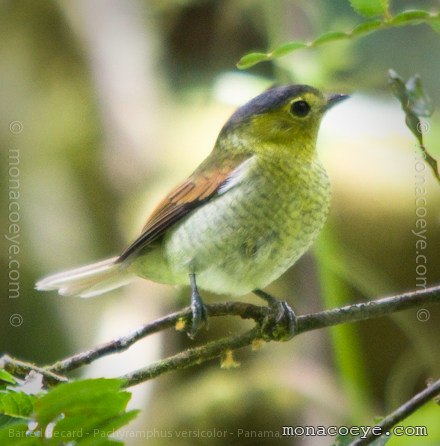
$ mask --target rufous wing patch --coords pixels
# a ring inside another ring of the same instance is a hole
[[[122,262],[134,253],[146,247],[152,242],[161,236],[165,231],[190,212],[198,207],[215,195],[221,186],[227,181],[229,177],[245,159],[241,159],[236,162],[222,163],[221,167],[217,168],[211,163],[206,168],[197,170],[184,182],[169,193],[166,198],[162,200],[150,216],[145,225],[141,234],[122,254],[118,259],[118,262]]]

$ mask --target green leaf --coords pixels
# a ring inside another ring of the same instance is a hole
[[[351,435],[338,435],[335,441],[332,446],[348,446],[358,437],[355,437]],[[385,435],[375,439],[373,442],[369,443],[372,446],[385,446],[388,441],[389,441],[390,437],[391,436],[385,436]]]
[[[408,90],[408,86],[409,81],[405,84],[395,71],[389,69],[388,77],[390,85],[394,95],[397,97],[405,113],[405,120],[406,124],[411,131],[418,140],[419,144],[423,146],[423,141],[422,134],[417,130],[419,126],[419,119],[412,109],[411,105],[412,103],[410,99],[410,93]]]
[[[90,446],[94,446],[97,440],[103,439],[114,433],[114,432],[134,419],[137,415],[139,411],[130,411],[119,417],[111,419],[104,423],[96,427],[85,439],[80,442],[81,446],[85,446],[90,444]]]
[[[0,391],[0,413],[12,417],[29,419],[33,410],[34,404],[36,397],[32,395],[29,395],[23,392],[11,391]]]
[[[51,423],[55,423],[52,432],[52,438],[67,442],[76,440],[80,444],[121,444],[114,441],[106,440],[105,437],[130,421],[137,415],[137,411],[126,412],[126,407],[131,395],[129,392],[122,390],[125,380],[99,378],[61,384],[52,390],[35,403],[35,417],[40,426],[44,427]],[[95,440],[88,443],[89,439]]]
[[[398,98],[402,105],[403,108],[407,101],[407,94],[406,87],[403,81],[400,77],[394,70],[390,69],[388,72],[388,78],[389,84],[394,95]]]
[[[237,64],[237,68],[242,69],[250,68],[251,67],[256,64],[260,62],[269,60],[270,58],[267,53],[254,52],[256,53],[251,53],[244,56],[243,56]]]
[[[249,68],[258,63],[263,61],[267,61],[276,58],[282,57],[294,51],[302,48],[307,47],[307,43],[294,41],[281,45],[269,53],[263,53],[259,52],[247,54],[241,58],[237,65],[238,69],[244,69]]]
[[[58,438],[65,441],[82,440],[89,438],[104,438],[113,433],[121,427],[127,424],[135,418],[139,411],[122,412],[109,417],[106,413],[90,414],[86,409],[84,413],[66,417],[58,421],[54,427],[52,434],[54,438]]]
[[[0,381],[11,384],[16,384],[16,381],[13,375],[12,375],[5,370],[4,369],[0,369]]]
[[[343,435],[338,435],[335,440],[335,442],[331,445],[334,446],[349,446],[352,441],[354,440],[354,437],[350,435],[346,435],[342,436]]]
[[[382,25],[382,21],[380,20],[372,20],[360,24],[353,28],[350,33],[351,36],[356,36],[365,35],[381,27]]]
[[[89,410],[89,408],[85,407],[83,409],[83,413],[66,415],[65,417],[58,420],[52,430],[52,437],[66,442],[76,440],[76,441],[93,436],[99,432],[98,426],[103,423],[108,419],[108,415],[104,413],[97,413],[93,410]]]
[[[17,423],[5,426],[0,429],[0,444],[10,446],[42,446],[43,444],[40,438],[35,436],[27,436],[28,428],[27,423]]]
[[[62,384],[56,387],[40,398],[20,392],[6,391],[0,391],[0,413],[6,414],[0,416],[0,444],[21,446],[36,445],[57,446],[61,444],[90,445],[122,445],[122,442],[107,437],[135,418],[139,411],[132,411],[126,412],[126,407],[131,395],[122,388],[126,381],[117,379],[91,379]],[[30,417],[31,413],[40,428],[32,435],[28,430],[27,423],[17,423],[17,418]],[[42,438],[37,434],[46,433],[49,438]],[[49,424],[51,429],[45,430]]]
[[[440,183],[440,175],[437,160],[431,156],[424,145],[423,138],[423,132],[424,124],[420,121],[419,117],[427,117],[431,115],[433,111],[433,107],[430,99],[424,90],[418,75],[413,76],[405,83],[393,70],[389,70],[388,77],[391,88],[395,96],[398,98],[405,113],[405,120],[406,124],[416,138],[426,161],[430,166],[436,178]]]
[[[12,417],[6,415],[0,414],[0,428],[6,425],[7,425],[18,422],[18,421],[22,422],[22,419],[20,419]]]
[[[294,41],[282,45],[273,50],[270,54],[273,58],[281,57],[286,55],[296,50],[303,48],[307,46],[307,44],[303,42]]]
[[[78,446],[114,446],[119,445],[123,446],[125,444],[124,443],[118,440],[113,439],[104,437],[105,438],[96,438],[90,437],[85,439],[78,442]]]
[[[405,85],[407,93],[408,99],[408,107],[411,112],[418,117],[429,117],[432,115],[434,108],[431,99],[425,91],[421,82],[420,76],[416,75],[410,78],[409,78]]]
[[[349,34],[345,32],[330,32],[322,35],[313,41],[312,45],[315,46],[319,45],[333,41],[344,39],[350,36],[349,35]]]
[[[139,414],[140,410],[133,410],[128,412],[127,412],[120,416],[111,419],[106,421],[105,423],[98,427],[101,435],[105,434],[109,435],[122,427],[127,424],[135,418]]]
[[[440,14],[429,20],[428,23],[434,31],[440,33]]]
[[[368,17],[387,14],[386,13],[389,7],[389,0],[350,0],[350,3],[353,9],[359,14]]]
[[[395,26],[404,26],[410,24],[418,24],[423,22],[430,18],[429,12],[422,10],[408,10],[394,16],[389,22],[391,24]]]
[[[130,392],[120,391],[124,381],[116,379],[109,379],[99,378],[67,383],[59,385],[48,393],[35,403],[35,409],[37,421],[44,426],[58,418],[62,414],[69,416],[85,413],[85,408],[89,414],[105,413],[111,416],[125,409],[127,403],[130,398]]]

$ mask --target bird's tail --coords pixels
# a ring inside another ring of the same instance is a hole
[[[134,275],[126,270],[120,263],[115,263],[118,257],[114,257],[96,263],[79,268],[63,272],[44,278],[36,283],[36,290],[57,290],[60,295],[69,296],[77,296],[86,298],[96,296],[129,283],[133,279]]]

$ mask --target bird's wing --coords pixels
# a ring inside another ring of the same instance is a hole
[[[135,253],[143,249],[164,234],[165,231],[191,212],[216,195],[225,193],[239,183],[246,174],[252,158],[248,156],[244,156],[232,162],[223,160],[216,162],[209,158],[184,182],[169,193],[166,198],[162,200],[146,222],[141,234],[118,258],[118,262],[122,262]]]

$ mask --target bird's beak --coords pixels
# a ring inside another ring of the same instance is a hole
[[[327,98],[327,102],[325,106],[325,110],[327,110],[335,105],[340,102],[345,100],[349,98],[351,96],[344,94],[329,94],[325,97]]]

